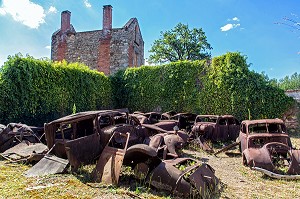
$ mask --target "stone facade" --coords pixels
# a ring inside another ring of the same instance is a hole
[[[63,11],[61,15],[61,29],[53,33],[51,47],[51,59],[55,61],[60,61],[64,59],[68,62],[80,62],[85,64],[91,68],[103,72],[107,75],[115,73],[117,70],[129,67],[137,67],[144,64],[144,45],[137,18],[132,18],[121,28],[112,28],[112,7],[108,5],[103,7],[103,29],[99,30],[80,32],[76,32],[70,22],[71,12],[67,11]]]

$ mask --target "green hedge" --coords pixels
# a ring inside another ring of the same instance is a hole
[[[138,110],[140,111],[161,110],[194,111],[199,102],[198,94],[199,86],[196,84],[199,82],[205,67],[205,61],[196,61],[192,62],[185,61],[181,62],[177,62],[161,66],[144,66],[137,68],[129,68],[124,71],[120,71],[112,77],[112,82],[118,85],[114,87],[115,99],[114,99],[116,107],[122,107],[127,106],[132,111]]]
[[[208,89],[205,90],[205,97],[203,101],[205,104],[213,103],[212,109],[207,111],[216,114],[232,114],[241,119],[253,119],[282,117],[285,111],[292,106],[295,102],[292,98],[285,95],[284,91],[276,87],[271,86],[271,83],[266,80],[265,76],[249,70],[245,56],[240,55],[240,53],[225,53],[227,54],[213,58],[211,66],[208,71],[208,77],[206,80]]]
[[[65,115],[70,114],[76,110],[77,112],[81,111],[102,109],[105,108],[111,108],[111,84],[109,79],[104,74],[89,69],[88,67],[78,63],[67,64],[66,62],[59,62],[55,63],[45,60],[37,60],[29,56],[25,58],[19,55],[8,58],[1,70],[0,83],[0,94],[1,98],[0,107],[0,123],[17,122],[21,122],[30,125],[43,125],[44,122],[47,122]]]
[[[112,108],[122,108],[127,107],[132,111],[163,111],[191,112],[199,114],[231,114],[241,119],[252,119],[281,117],[286,110],[294,103],[293,99],[285,95],[283,90],[272,86],[270,82],[262,75],[249,70],[245,57],[237,53],[228,53],[224,55],[213,58],[210,64],[205,61],[181,61],[159,66],[144,66],[137,68],[129,68],[122,70],[111,76],[107,77],[102,73],[88,69],[88,67],[78,63],[69,64],[35,59],[29,56],[25,58],[19,55],[10,57],[1,69],[0,76],[0,123],[21,122],[30,125],[39,125],[52,120],[71,113],[76,109],[76,112]]]
[[[227,54],[212,59],[212,63],[208,65],[205,61],[182,61],[160,66],[144,66],[137,68],[129,68],[124,71],[120,71],[111,77],[113,84],[114,101],[116,107],[127,107],[133,111],[137,110],[146,112],[155,110],[164,111],[174,110],[180,112],[192,112],[200,114],[232,114],[242,120],[251,118],[252,119],[281,117],[284,112],[294,103],[293,99],[285,95],[283,90],[277,88],[270,85],[263,75],[250,71],[246,62],[246,58],[238,53],[225,53]]]

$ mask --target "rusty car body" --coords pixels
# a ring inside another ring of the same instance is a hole
[[[98,161],[97,162],[96,167],[93,172],[94,174],[94,181],[98,182],[102,182],[106,184],[112,184],[117,185],[118,183],[122,165],[123,161],[128,145],[130,134],[128,131],[126,134],[119,132],[114,132],[109,141],[103,150]],[[116,146],[115,147],[115,143],[119,143],[121,145]]]
[[[175,159],[162,161],[150,174],[148,178],[150,184],[158,189],[168,191],[174,194],[182,197],[201,198],[210,198],[213,193],[217,187],[219,182],[218,178],[214,174],[214,170],[208,165],[204,163],[198,163],[195,159],[187,158],[177,158]]]
[[[219,141],[223,141],[221,142],[228,141],[228,140],[235,141],[236,140],[239,134],[240,127],[240,123],[234,116],[230,115],[225,115],[221,116],[215,115],[198,115],[195,120],[195,122],[192,129],[192,134],[196,137],[202,136],[205,140],[210,140],[214,142]]]
[[[178,128],[187,131],[185,132],[190,132],[191,129],[194,123],[197,114],[191,113],[177,113],[173,111],[167,112],[162,114],[157,112],[152,112],[144,113],[137,111],[130,115],[137,118],[140,122],[140,124],[153,124],[160,127],[165,130],[169,131],[173,130],[174,126],[178,126]]]
[[[49,150],[55,155],[60,158],[68,158],[71,166],[73,170],[77,170],[81,164],[87,164],[94,160],[101,152],[106,145],[111,135],[106,138],[104,133],[101,133],[101,129],[108,126],[115,125],[114,117],[116,116],[119,118],[122,113],[118,111],[110,110],[103,110],[101,111],[94,111],[82,112],[60,118],[44,125],[46,139]]]
[[[46,154],[48,150],[47,146],[42,143],[32,143],[26,140],[23,140],[23,141],[16,145],[8,149],[2,153],[0,155],[2,157],[5,159],[10,161],[11,162],[15,162],[32,163],[37,162],[41,159],[42,159],[45,154]]]
[[[1,125],[0,130],[0,153],[5,151],[10,148],[20,143],[24,140],[26,140],[31,143],[37,143],[41,142],[40,139],[40,135],[36,134],[36,132],[34,132],[32,128],[38,129],[36,128],[38,127],[32,127],[25,125],[27,124],[15,123],[9,123],[7,126]]]
[[[40,161],[24,174],[28,177],[60,173],[64,172],[70,164],[72,171],[76,171],[80,166],[94,162],[98,158],[111,137],[114,131],[108,131],[104,132],[103,129],[113,126],[119,125],[118,123],[128,122],[128,109],[121,109],[117,110],[112,110],[90,111],[77,113],[60,118],[44,125],[45,134],[45,138],[47,145],[47,152]]]
[[[168,159],[172,159],[180,156],[179,150],[187,144],[189,137],[187,133],[183,131],[179,130],[174,131],[168,131],[163,129],[159,127],[154,124],[142,124],[140,128],[134,127],[140,131],[142,127],[144,133],[140,132],[138,133],[140,138],[143,138],[141,143],[136,144],[130,146],[127,150],[124,160],[124,165],[130,166],[134,169],[141,163],[146,163],[147,167],[152,168],[156,167],[160,161],[159,159],[163,160]]]
[[[167,111],[169,112],[165,112],[161,114],[161,120],[167,120],[172,119],[170,118],[178,113],[175,111]]]
[[[285,178],[284,175],[300,175],[300,151],[293,148],[290,138],[287,133],[286,128],[284,122],[280,119],[262,119],[260,120],[246,120],[241,123],[241,130],[239,136],[240,145],[240,149],[242,153],[243,163],[245,165],[263,172],[268,175],[272,177],[276,176],[280,178]]]
[[[23,150],[23,147],[31,151],[32,147],[42,157],[35,165],[25,172],[25,177],[32,177],[60,173],[64,173],[71,165],[71,170],[76,172],[80,166],[96,162],[96,166],[93,172],[93,181],[117,185],[121,171],[123,165],[132,167],[136,178],[147,181],[156,188],[169,191],[177,195],[184,196],[192,196],[195,198],[208,198],[218,185],[219,179],[214,175],[214,171],[209,165],[190,158],[181,158],[181,150],[190,140],[189,132],[196,118],[196,114],[186,113],[177,113],[172,112],[162,120],[161,114],[156,112],[143,113],[139,112],[129,115],[127,109],[119,110],[106,110],[82,112],[66,116],[45,124],[42,129],[37,128],[31,130],[25,126],[21,127],[25,134],[14,128],[11,134],[3,134],[6,140],[12,143],[11,135],[22,141],[22,138],[35,139],[40,143],[42,138],[35,135],[34,131],[42,131],[44,140],[47,146],[43,145],[42,143],[35,144],[36,149],[32,144],[28,144],[24,141],[12,148],[13,152],[18,150],[19,157],[32,157],[28,151]],[[7,151],[5,154],[7,158],[11,158],[12,151]]]
[[[179,129],[184,130],[187,132],[190,132],[194,124],[194,122],[197,116],[197,114],[191,113],[178,113],[170,117],[171,122],[173,120],[177,121],[178,124],[177,125]]]
[[[184,130],[186,132],[190,132],[194,123],[197,114],[191,113],[184,113],[186,112],[181,113],[177,113],[173,111],[168,112],[164,113],[163,113],[159,122],[154,124],[166,130],[171,131],[172,131],[175,126],[177,126],[180,130]]]
[[[139,111],[135,111],[135,112],[131,114],[131,115],[136,117],[140,122],[142,124],[153,124],[159,122],[159,121],[161,118],[161,113],[157,112],[150,112],[144,113]]]
[[[127,150],[124,159],[124,165],[129,166],[134,170],[136,177],[140,178],[148,176],[149,172],[156,168],[160,164],[162,160],[178,158],[181,154],[180,149],[188,143],[189,135],[185,132],[181,130],[178,130],[178,126],[175,130],[170,131],[163,129],[156,125],[157,124],[140,124],[146,130],[144,135],[144,139],[142,143],[131,145]]]
[[[45,139],[44,138],[43,133],[44,131],[42,127],[38,127],[28,126],[24,124],[18,123],[10,123],[6,126],[2,125],[0,127],[0,156],[7,160],[11,162],[24,162],[22,163],[31,162],[35,162],[40,160],[47,151],[47,146],[43,144],[41,140]]]

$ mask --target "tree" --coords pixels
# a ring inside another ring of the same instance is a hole
[[[200,28],[198,29],[194,28],[190,30],[187,25],[179,23],[175,28],[165,32],[161,32],[161,38],[155,40],[149,52],[154,54],[149,55],[149,63],[157,63],[172,62],[180,60],[195,60],[208,59],[212,56],[209,51],[212,49],[211,45],[207,42],[207,38],[204,31]]]
[[[290,76],[292,77],[287,76],[282,79],[279,80],[279,87],[284,90],[295,89],[300,89],[300,74],[296,74],[298,73],[296,71],[295,73]]]

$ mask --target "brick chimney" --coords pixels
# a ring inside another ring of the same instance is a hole
[[[64,31],[70,30],[71,27],[70,22],[71,12],[67,10],[65,12],[64,10],[61,14],[61,32],[66,32]]]
[[[104,5],[103,8],[103,31],[104,35],[105,35],[109,34],[112,29],[112,6],[110,5]]]
[[[108,75],[110,74],[110,53],[111,49],[110,48],[110,44],[112,36],[111,34],[112,26],[112,6],[110,5],[107,5],[103,6],[103,31],[102,29],[103,37],[99,43],[98,62],[98,71],[101,71]]]
[[[67,37],[66,33],[71,30],[71,26],[70,22],[71,12],[67,10],[61,13],[61,19],[60,40],[58,40],[56,59],[54,60],[59,61],[63,61],[61,60],[66,59],[67,43],[66,39]]]

